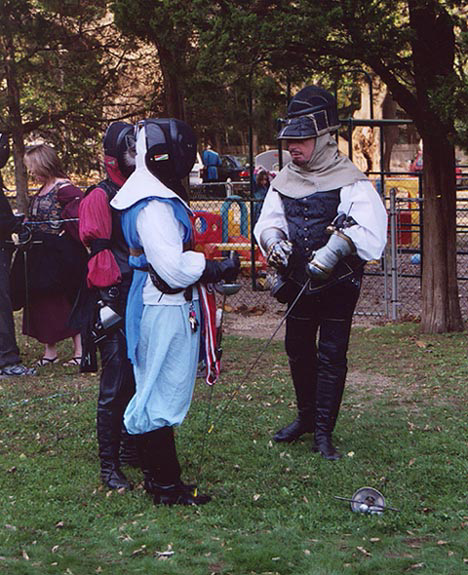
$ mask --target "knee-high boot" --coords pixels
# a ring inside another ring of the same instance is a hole
[[[334,365],[325,357],[319,355],[319,365],[317,381],[316,414],[315,429],[313,451],[319,452],[325,459],[332,460],[340,459],[342,456],[334,447],[332,441],[332,435],[337,419],[342,399],[344,388],[347,370],[346,364]]]
[[[293,422],[278,431],[273,438],[276,442],[293,442],[306,433],[313,433],[315,428],[316,378],[316,374],[314,358],[310,357],[307,362],[303,359],[290,359],[289,364],[297,402],[297,417]]]
[[[119,462],[121,466],[125,465],[130,466],[136,468],[140,467],[140,460],[138,454],[136,442],[134,436],[130,435],[126,430],[123,424],[121,428],[120,445]]]
[[[326,291],[322,297],[322,314],[320,322],[320,331],[318,347],[315,440],[313,450],[319,452],[325,459],[334,460],[341,458],[341,454],[334,448],[332,441],[332,433],[335,427],[342,399],[347,371],[347,354],[353,313],[359,296],[360,286],[360,278],[357,276],[347,281],[340,283]]]
[[[198,505],[208,503],[212,498],[206,495],[196,494],[196,486],[185,485],[181,479],[181,470],[177,455],[173,427],[167,426],[141,435],[137,435],[137,446],[145,479],[145,488],[147,492],[153,495],[153,503],[158,504],[172,505],[176,504],[185,505]]]
[[[315,421],[315,402],[317,367],[317,351],[315,342],[317,330],[317,322],[311,318],[302,310],[297,317],[287,317],[285,345],[289,361],[291,375],[295,391],[297,403],[297,417],[292,423],[281,429],[272,438],[277,442],[293,442],[305,433],[314,431]],[[306,308],[310,305],[306,302]]]
[[[132,367],[126,356],[125,339],[123,334],[116,332],[105,339],[99,346],[102,363],[102,369],[100,381],[100,390],[97,409],[97,434],[101,474],[101,479],[105,485],[111,489],[131,489],[131,485],[120,469],[119,455],[121,442],[123,414],[130,398],[134,392],[134,383]]]

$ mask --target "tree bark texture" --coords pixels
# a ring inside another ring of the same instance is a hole
[[[20,212],[27,213],[28,207],[28,198],[27,191],[28,187],[27,174],[23,159],[25,150],[24,141],[24,132],[20,104],[20,93],[17,75],[15,56],[15,49],[12,32],[9,26],[9,13],[4,15],[3,29],[4,33],[3,41],[4,49],[4,64],[7,88],[8,115],[10,132],[12,136],[15,176],[16,198],[17,206]]]
[[[163,46],[160,42],[156,42],[164,85],[164,95],[166,111],[168,117],[174,117],[185,121],[184,95],[183,90],[183,79],[179,68],[172,52]]]
[[[412,41],[415,84],[419,106],[415,122],[423,141],[423,196],[424,230],[422,284],[422,331],[426,333],[437,333],[463,330],[463,324],[458,293],[456,251],[456,204],[455,151],[451,136],[454,130],[451,117],[442,117],[443,112],[435,113],[431,100],[436,94],[441,94],[453,80],[454,68],[455,39],[452,20],[437,0],[408,0],[411,27],[414,32]]]
[[[424,333],[437,333],[463,330],[463,323],[460,309],[457,280],[456,231],[455,225],[456,217],[455,165],[453,145],[448,141],[445,134],[439,134],[434,130],[423,138],[423,161],[424,165],[423,180],[424,201],[423,248],[422,299],[422,315],[421,328]]]

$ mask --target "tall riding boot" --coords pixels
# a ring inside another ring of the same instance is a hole
[[[121,421],[116,422],[112,416],[113,414],[106,411],[99,410],[98,406],[97,423],[97,433],[99,450],[100,468],[100,474],[102,482],[110,489],[132,489],[132,485],[120,469],[119,456],[121,425]]]
[[[119,462],[121,466],[127,465],[136,468],[140,468],[140,461],[134,436],[130,435],[122,424],[121,430],[120,445]]]
[[[132,368],[126,357],[125,339],[121,333],[117,332],[108,337],[99,344],[102,366],[97,412],[97,433],[101,474],[101,479],[105,485],[111,489],[132,489],[131,485],[120,469],[119,457],[123,414],[130,398],[134,392],[134,382]]]
[[[312,450],[319,452],[325,459],[334,460],[342,457],[334,447],[332,441],[332,433],[335,427],[342,399],[347,371],[347,354],[353,313],[360,293],[360,275],[356,274],[353,278],[339,283],[324,292],[321,297],[319,342],[318,347],[315,443]]]
[[[185,485],[181,479],[181,470],[177,455],[173,427],[166,426],[145,434],[137,436],[138,451],[141,455],[142,467],[145,478],[145,489],[154,496],[152,501],[156,504],[175,505],[198,505],[207,503],[211,500],[210,496],[196,494],[196,486]]]
[[[312,450],[321,454],[326,460],[337,460],[343,456],[334,448],[332,441],[332,433],[335,427],[342,399],[347,369],[345,365],[332,365],[322,357],[319,361],[319,369],[317,387],[316,418],[314,443]]]
[[[298,417],[291,423],[277,432],[272,439],[277,442],[293,442],[306,433],[313,433],[315,428],[315,412],[316,376],[313,358],[309,358],[307,362],[303,360],[289,360],[291,374],[296,396]]]

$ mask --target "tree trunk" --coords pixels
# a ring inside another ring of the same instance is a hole
[[[422,290],[422,317],[421,328],[424,333],[438,333],[463,330],[463,322],[459,302],[457,274],[455,159],[455,150],[445,134],[430,129],[423,138],[423,154],[424,228]]]
[[[164,85],[164,95],[166,111],[167,116],[177,118],[181,120],[185,120],[184,94],[183,93],[181,68],[175,60],[174,56],[171,51],[167,49],[158,42],[157,47]]]
[[[399,126],[387,126],[383,128],[384,142],[384,148],[383,167],[384,171],[390,171],[391,165],[391,159],[393,147],[397,143],[399,134]],[[387,92],[382,105],[382,117],[385,119],[396,119],[396,104],[389,92]]]
[[[459,301],[457,279],[455,150],[450,136],[455,131],[450,115],[433,109],[432,100],[435,95],[442,99],[448,87],[455,84],[454,60],[455,48],[455,38],[452,20],[443,6],[435,0],[408,0],[411,27],[414,33],[412,39],[414,74],[419,109],[415,121],[423,142],[424,253],[422,287],[422,315],[421,330],[426,333],[437,333],[463,330],[463,324]]]
[[[5,14],[4,29],[4,34],[5,58],[4,60],[7,89],[8,114],[10,131],[12,135],[13,143],[13,152],[15,172],[16,201],[18,210],[23,213],[27,213],[28,207],[27,184],[27,174],[23,159],[25,150],[24,143],[24,132],[21,113],[20,102],[20,92],[18,83],[15,56],[15,48],[12,35],[11,30],[8,24],[9,14]]]

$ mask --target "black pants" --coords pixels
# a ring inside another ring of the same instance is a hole
[[[353,313],[359,297],[360,289],[360,279],[353,278],[335,285],[317,294],[301,297],[286,320],[286,332],[285,345],[297,398],[299,416],[315,423],[315,430],[328,434],[333,431],[341,403],[347,370],[347,354]]]
[[[123,416],[125,409],[135,390],[135,384],[132,365],[127,357],[127,349],[124,331],[122,329],[115,332],[99,343],[102,368],[100,380],[100,387],[97,410],[97,430],[99,450],[99,456],[101,460],[101,464],[118,466],[118,462],[123,422]]]
[[[19,350],[17,345],[10,293],[10,272],[11,250],[7,248],[0,247],[0,368],[10,365],[16,364],[20,362]]]

